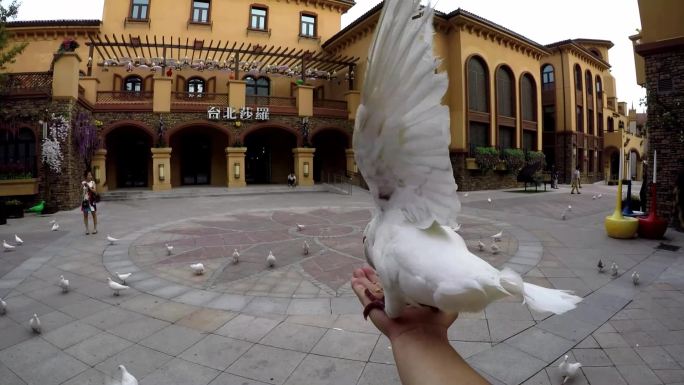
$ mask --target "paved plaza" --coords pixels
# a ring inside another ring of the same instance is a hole
[[[8,302],[8,313],[0,318],[0,385],[107,384],[121,363],[144,385],[323,385],[374,385],[399,384],[389,341],[360,316],[362,310],[348,283],[353,269],[364,264],[361,235],[371,216],[372,201],[366,191],[355,189],[352,196],[320,192],[102,202],[98,207],[101,224],[97,235],[85,236],[80,211],[62,212],[52,216],[28,216],[0,227],[0,237],[11,241],[17,232],[26,243],[13,251],[0,253],[0,296]],[[471,250],[498,268],[508,266],[523,274],[526,281],[548,287],[573,290],[585,299],[576,310],[560,316],[532,312],[523,304],[502,300],[475,314],[461,314],[449,332],[450,341],[463,357],[493,384],[561,384],[556,362],[566,354],[583,365],[581,374],[567,384],[618,385],[684,384],[684,259],[682,251],[659,250],[660,241],[608,239],[603,230],[603,218],[612,211],[615,202],[614,187],[586,185],[582,195],[570,195],[568,187],[546,193],[524,194],[499,191],[462,193],[461,234]],[[131,288],[114,297],[106,279],[116,273],[134,273],[126,282]],[[504,231],[499,253],[478,250],[478,241],[491,245],[490,235]],[[598,259],[619,265],[619,277],[596,271]],[[32,334],[27,321],[36,312],[44,325],[42,335]],[[669,231],[666,244],[684,247],[684,234]],[[64,295],[57,285],[60,274],[71,281],[72,290]],[[202,261],[206,274],[194,276],[188,265]],[[264,261],[270,250],[278,258],[275,267],[269,269]],[[634,286],[630,275],[636,270],[641,276],[640,285]],[[60,232],[49,231],[52,218],[60,222]],[[107,233],[121,239],[113,245],[105,240]],[[232,264],[233,250],[240,252],[240,263]],[[560,216],[569,204],[573,206],[565,221]],[[603,199],[591,199],[600,192]]]

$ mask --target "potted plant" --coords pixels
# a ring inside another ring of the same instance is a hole
[[[516,173],[522,168],[525,163],[525,156],[522,150],[508,148],[503,150],[503,158],[506,166],[509,172]]]
[[[9,200],[5,202],[5,210],[7,218],[23,218],[24,214],[23,209],[23,204],[20,200],[15,199]]]
[[[499,153],[497,149],[493,147],[475,147],[475,159],[477,164],[482,171],[484,173],[495,168],[499,164],[500,160]]]

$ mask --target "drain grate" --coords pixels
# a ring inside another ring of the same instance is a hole
[[[670,244],[660,243],[660,245],[656,247],[656,249],[670,251],[675,252],[679,250],[681,248],[678,246],[672,245]]]

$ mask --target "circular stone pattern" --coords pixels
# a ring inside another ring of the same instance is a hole
[[[371,218],[372,212],[368,208],[350,209],[327,208],[310,210],[266,211],[192,219],[176,223],[145,234],[132,243],[128,256],[140,269],[158,277],[186,286],[212,291],[253,296],[264,296],[290,298],[309,298],[351,295],[349,284],[352,270],[365,264],[362,245],[363,230]],[[518,241],[505,230],[500,242],[495,243],[501,250],[495,255],[488,248],[493,242],[490,236],[502,230],[489,221],[461,215],[462,225],[460,233],[472,251],[496,267],[500,267],[514,255],[518,248]],[[198,262],[203,263],[207,272],[203,275],[193,275],[188,265]],[[277,259],[275,268],[269,268],[264,260],[271,251]],[[232,256],[235,249],[240,253],[240,263],[232,264]],[[488,246],[484,251],[479,251],[477,245],[480,240]],[[172,255],[167,254],[166,244],[175,246]],[[309,253],[305,255],[303,246],[305,241],[309,244]]]

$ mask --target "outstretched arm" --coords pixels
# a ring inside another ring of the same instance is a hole
[[[466,363],[460,355],[450,345],[447,336],[447,329],[456,319],[458,315],[451,315],[428,308],[407,307],[399,318],[394,320],[389,318],[382,309],[375,308],[369,312],[369,316],[376,327],[390,339],[394,356],[402,383],[404,385],[473,385],[488,384],[488,382]],[[382,288],[374,270],[368,266],[353,272],[352,287],[364,307],[371,303],[373,298],[382,298]]]

